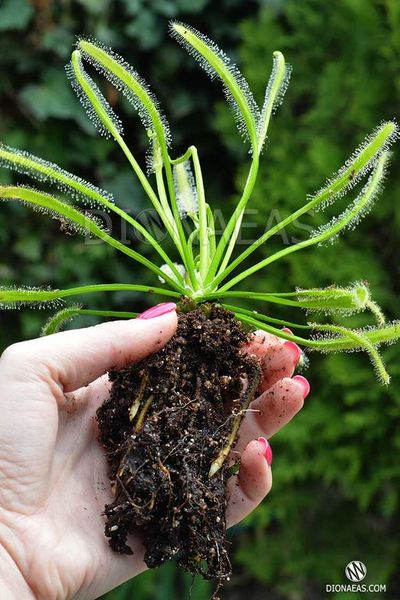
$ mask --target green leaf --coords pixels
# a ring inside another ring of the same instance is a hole
[[[85,117],[77,104],[73,93],[65,80],[65,76],[57,70],[51,68],[45,72],[42,83],[25,85],[19,93],[19,96],[23,104],[36,119],[41,122],[50,118],[70,120],[71,119],[75,121],[86,134],[93,135],[95,131],[94,127]]]
[[[259,111],[247,82],[226,54],[209,38],[195,29],[183,23],[173,21],[170,25],[171,35],[198,61],[200,65],[213,80],[216,76],[222,81],[226,97],[233,109],[234,117],[237,122],[239,131],[250,139],[253,150],[257,148],[257,123],[259,119]]]
[[[174,289],[182,290],[180,284],[175,280],[166,275],[160,268],[137,252],[131,249],[109,235],[104,231],[94,219],[66,203],[61,201],[47,193],[40,192],[31,188],[27,188],[15,186],[0,187],[0,200],[21,200],[31,207],[51,216],[60,219],[62,223],[67,222],[72,228],[72,229],[81,233],[88,233],[102,240],[108,244],[146,267],[158,276],[166,280],[170,286]]]
[[[353,229],[360,221],[362,217],[368,213],[377,197],[382,190],[382,183],[384,179],[389,158],[389,151],[384,151],[379,157],[375,167],[372,172],[367,182],[360,193],[346,209],[343,213],[333,218],[328,224],[324,225],[312,232],[310,238],[281,250],[261,261],[257,264],[245,270],[220,288],[221,292],[226,291],[238,283],[266,266],[283,258],[294,252],[316,244],[321,245],[324,243],[334,241],[338,237],[340,233],[347,229]]]
[[[312,210],[324,209],[336,199],[342,196],[350,189],[368,172],[376,165],[383,155],[388,156],[387,151],[390,145],[399,138],[399,130],[397,124],[393,121],[388,121],[379,126],[355,151],[338,172],[315,194],[300,208],[296,210],[276,225],[270,228],[215,277],[213,284],[218,285],[223,279],[269,239],[297,220],[303,215]]]
[[[23,30],[29,23],[34,13],[33,5],[27,0],[3,0],[2,5],[0,8],[0,31],[15,30]]]
[[[117,89],[121,91],[138,112],[140,118],[146,130],[154,130],[161,146],[170,145],[170,133],[169,126],[159,107],[159,103],[150,90],[148,85],[138,73],[121,57],[110,49],[103,46],[99,43],[91,40],[80,39],[77,44],[77,47],[82,54],[83,59],[87,60],[91,65],[108,79]]]
[[[258,154],[262,151],[263,146],[267,137],[268,128],[272,112],[275,112],[283,101],[283,98],[287,89],[292,69],[290,65],[286,64],[283,54],[279,51],[273,52],[273,66],[271,75],[267,85],[264,102],[259,120],[257,126]]]
[[[228,297],[246,298],[284,305],[327,314],[332,314],[341,313],[350,315],[356,312],[363,311],[370,306],[371,298],[370,291],[366,283],[360,282],[346,287],[342,287],[333,285],[326,288],[300,289],[294,292],[277,293],[259,293],[246,290],[238,291],[216,292],[215,297]]]
[[[363,349],[367,352],[374,367],[379,381],[385,385],[388,385],[390,381],[390,377],[386,370],[383,360],[374,344],[371,341],[364,333],[363,331],[356,331],[347,329],[343,327],[331,325],[312,324],[312,327],[317,331],[326,331],[340,337],[350,339],[355,345],[354,347]],[[318,339],[319,344],[318,348],[320,351],[324,351],[323,343],[324,339]],[[393,333],[395,333],[395,329],[393,327]]]
[[[66,72],[72,86],[90,119],[100,134],[107,138],[112,137],[116,139],[121,136],[123,130],[121,121],[104,97],[95,83],[83,69],[81,54],[77,49],[72,54],[71,61],[66,67]]]
[[[25,151],[14,148],[0,143],[0,167],[8,168],[24,175],[28,175],[41,182],[53,184],[62,192],[71,194],[74,199],[78,199],[92,206],[104,206],[108,208],[115,208],[112,206],[114,201],[112,195],[75,175],[63,169],[56,164],[33,155]]]
[[[61,168],[57,165],[23,151],[0,144],[0,166],[12,169],[18,172],[32,177],[42,182],[53,184],[62,192],[71,194],[74,200],[79,200],[84,204],[88,204],[91,208],[98,207],[113,211],[130,224],[158,253],[171,268],[182,285],[183,281],[173,264],[161,246],[147,230],[140,223],[114,204],[112,195],[104,191]]]
[[[73,306],[62,309],[55,314],[51,316],[42,329],[41,336],[45,336],[53,334],[63,328],[76,317],[81,315],[98,316],[110,318],[127,319],[136,318],[138,313],[121,311],[107,311],[87,309],[83,309],[81,305],[73,305]]]
[[[21,287],[8,287],[0,286],[0,307],[3,309],[13,309],[24,306],[29,306],[39,308],[45,306],[49,303],[54,306],[58,306],[64,298],[96,293],[125,291],[128,292],[141,292],[176,298],[180,298],[180,293],[171,290],[136,284],[113,283],[115,284],[101,284],[87,285],[66,289],[48,289]]]

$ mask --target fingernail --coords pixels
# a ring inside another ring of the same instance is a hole
[[[272,465],[273,457],[272,449],[268,441],[263,437],[259,437],[257,440],[258,442],[262,447],[262,451],[266,459],[269,466],[271,466]]]
[[[301,352],[301,351],[298,345],[291,341],[287,340],[286,340],[283,345],[285,347],[289,350],[292,355],[294,364],[296,366],[300,358]]]
[[[293,335],[293,333],[289,328],[285,327],[283,327],[282,329],[282,333],[283,332]]]
[[[303,399],[305,399],[308,395],[310,391],[310,385],[307,379],[301,375],[297,375],[292,378],[292,379],[297,382],[302,386],[303,390]]]
[[[148,309],[142,313],[136,318],[140,319],[151,319],[168,313],[176,310],[176,304],[172,302],[164,302],[166,303],[161,303],[155,306]]]

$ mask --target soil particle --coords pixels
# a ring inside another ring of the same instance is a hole
[[[105,449],[109,467],[109,477],[115,500],[105,507],[105,532],[111,547],[119,553],[132,554],[127,542],[128,534],[140,529],[144,539],[145,561],[148,567],[156,567],[172,558],[184,569],[221,583],[229,578],[231,570],[225,539],[226,482],[229,475],[226,461],[213,477],[209,477],[210,466],[228,442],[233,426],[247,405],[252,382],[258,383],[260,374],[256,360],[239,352],[248,337],[232,314],[214,304],[179,315],[177,333],[164,348],[139,363],[108,373],[112,384],[110,397],[97,411],[100,440]],[[247,379],[248,385],[244,391],[242,381]]]

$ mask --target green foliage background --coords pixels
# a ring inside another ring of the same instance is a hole
[[[245,177],[246,151],[232,124],[232,117],[221,100],[220,91],[166,34],[167,19],[177,17],[208,33],[238,61],[257,97],[261,102],[273,50],[280,49],[295,68],[285,103],[274,120],[247,222],[246,236],[252,235],[251,225],[256,222],[259,230],[295,208],[329,176],[381,120],[398,116],[400,92],[400,5],[398,0],[343,0],[334,3],[315,0],[220,0],[152,0],[3,0],[0,4],[0,140],[46,157],[114,192],[122,207],[138,212],[148,205],[123,159],[111,142],[96,137],[62,71],[76,34],[90,34],[115,47],[152,83],[172,124],[176,154],[195,142],[202,158],[209,200],[229,212]],[[275,462],[273,493],[253,515],[230,533],[235,574],[221,596],[228,599],[312,600],[326,598],[325,583],[345,583],[343,568],[352,559],[362,560],[368,567],[367,583],[386,583],[389,591],[381,597],[392,600],[400,598],[399,485],[400,348],[394,346],[384,352],[394,383],[386,390],[376,384],[367,359],[362,355],[311,356],[312,392],[301,415],[273,439]],[[390,318],[399,317],[399,241],[400,150],[396,148],[386,190],[372,214],[355,231],[333,246],[298,254],[251,281],[252,289],[280,291],[367,279]],[[148,280],[140,269],[102,245],[89,246],[79,239],[61,236],[57,224],[18,206],[0,206],[0,283],[65,287],[85,283]],[[191,579],[177,571],[172,564],[147,573],[106,596],[107,600],[188,598]],[[37,335],[47,312],[0,313],[0,350],[13,341]],[[92,299],[89,307],[143,309],[146,300],[140,296],[117,294]],[[120,110],[128,122],[128,142],[143,162],[147,143],[136,118],[123,101]],[[209,584],[195,581],[192,592],[193,600],[210,597]],[[300,238],[311,221],[303,221],[286,235]],[[378,594],[352,594],[352,598],[378,599]],[[105,86],[111,103],[119,101],[113,90]],[[9,181],[10,174],[2,171],[1,181]],[[271,246],[260,250],[260,256],[269,253]],[[339,600],[350,595],[331,594]]]

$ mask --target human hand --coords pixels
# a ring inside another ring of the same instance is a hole
[[[270,491],[272,484],[272,450],[268,440],[291,420],[302,407],[310,389],[307,379],[300,375],[292,377],[301,355],[301,350],[294,342],[285,340],[262,331],[256,331],[244,351],[249,354],[257,357],[263,370],[257,396],[252,402],[239,430],[239,438],[233,453],[233,460],[240,456],[240,469],[237,477],[231,477],[228,483],[229,500],[226,517],[228,527],[232,526],[250,514]]]
[[[0,582],[1,600],[95,598],[145,569],[140,534],[128,539],[135,556],[121,556],[111,551],[104,536],[103,508],[111,499],[104,453],[96,439],[95,411],[109,395],[109,384],[106,372],[112,367],[122,367],[160,349],[176,331],[176,312],[172,311],[154,318],[108,323],[85,329],[65,332],[44,338],[16,344],[5,351],[0,360]],[[264,364],[263,393],[250,407],[260,412],[249,412],[242,425],[237,451],[242,453],[240,474],[229,482],[228,525],[245,517],[260,501],[271,487],[271,469],[265,456],[266,442],[251,440],[262,435],[270,436],[292,417],[301,406],[305,390],[303,381],[292,378],[297,350],[274,337],[258,332],[246,351],[256,354]]]

